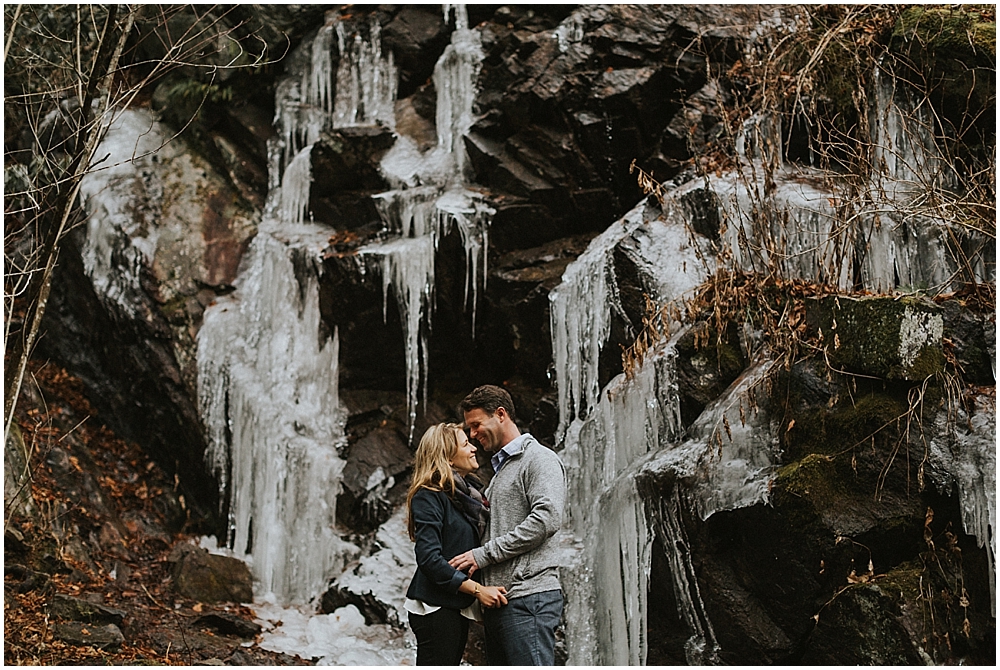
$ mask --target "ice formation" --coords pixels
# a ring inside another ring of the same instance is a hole
[[[930,444],[931,476],[939,490],[946,492],[957,491],[962,512],[963,525],[966,532],[976,537],[980,547],[985,547],[990,568],[991,614],[996,615],[995,568],[996,541],[995,536],[996,508],[996,422],[997,418],[995,398],[976,396],[971,414],[960,406],[943,410],[934,418],[934,429]]]
[[[567,595],[566,623],[570,665],[608,664],[615,665],[637,665],[645,662],[646,644],[646,600],[652,538],[642,500],[637,494],[633,474],[650,452],[678,437],[680,419],[674,372],[673,341],[660,354],[642,366],[631,379],[622,374],[611,381],[586,420],[578,418],[570,422],[561,455],[567,468],[568,490],[567,518],[563,524],[575,537],[575,552],[569,554],[562,581]]]
[[[261,596],[279,603],[304,603],[315,597],[359,553],[357,548],[335,532],[336,502],[344,463],[337,450],[344,443],[343,424],[345,417],[338,396],[338,333],[326,335],[319,312],[318,279],[321,270],[320,255],[328,242],[329,230],[306,223],[311,182],[311,149],[323,130],[343,125],[383,123],[390,126],[396,79],[391,54],[383,59],[378,24],[373,17],[365,40],[361,26],[350,27],[335,17],[292,57],[292,73],[278,83],[275,124],[281,132],[269,145],[270,187],[263,222],[244,259],[234,294],[220,299],[206,311],[198,342],[198,387],[200,412],[208,433],[207,460],[220,480],[223,500],[228,502],[230,528],[222,543],[238,554],[247,554]],[[408,264],[385,276],[399,286],[409,286]],[[331,80],[333,36],[337,36],[340,57],[336,84]],[[409,294],[401,301],[412,304]]]
[[[865,192],[845,202],[837,176],[814,169],[786,164],[781,159],[781,138],[774,120],[765,114],[750,117],[737,137],[738,154],[742,159],[739,168],[722,175],[707,176],[708,186],[718,197],[724,246],[732,250],[734,267],[749,272],[762,272],[772,264],[786,276],[826,283],[844,289],[851,288],[859,275],[863,289],[879,292],[916,288],[957,289],[960,282],[991,280],[995,275],[995,253],[985,237],[939,217],[940,208],[929,203],[930,195],[947,191],[956,179],[940,156],[932,131],[933,123],[922,109],[908,100],[904,91],[895,89],[892,78],[877,76],[872,92],[873,172]],[[678,190],[700,187],[694,181]]]
[[[383,54],[381,43],[381,33],[377,17],[373,12],[369,22],[367,39],[363,38],[360,29],[349,35],[347,25],[343,20],[336,23],[337,44],[340,56],[333,113],[333,126],[339,128],[360,125],[371,125],[380,124],[390,128],[395,126],[394,106],[396,95],[397,77],[391,50]]]
[[[147,110],[123,110],[109,124],[105,137],[100,146],[101,155],[108,155],[103,168],[89,172],[81,179],[80,198],[88,213],[87,232],[82,252],[84,269],[98,293],[108,305],[128,315],[134,316],[135,305],[143,302],[135,297],[141,294],[140,272],[143,265],[151,265],[160,232],[152,204],[161,201],[163,185],[156,172],[149,169],[149,155],[163,145],[167,136]]]
[[[281,180],[280,201],[280,219],[294,224],[304,223],[308,210],[310,190],[312,181],[311,168],[311,155],[312,145],[310,144],[296,154],[285,170]]]
[[[567,267],[560,284],[549,294],[553,355],[556,373],[560,422],[559,436],[565,432],[574,418],[584,417],[596,406],[599,394],[598,365],[600,354],[609,336],[613,312],[622,310],[615,279],[612,255],[616,245],[639,266],[644,290],[655,300],[665,303],[680,303],[705,278],[712,262],[706,255],[708,247],[696,240],[685,224],[683,210],[679,204],[669,202],[662,212],[642,202],[591,242],[586,251]]]
[[[566,624],[570,664],[642,664],[646,653],[646,601],[652,531],[633,477],[653,454],[680,439],[680,416],[675,373],[675,337],[653,350],[631,378],[621,374],[599,389],[598,362],[615,314],[623,315],[614,272],[613,252],[617,249],[631,258],[639,270],[643,287],[658,302],[680,301],[703,280],[710,264],[684,224],[680,205],[668,203],[663,213],[642,203],[598,237],[565,271],[561,283],[550,295],[553,352],[559,396],[560,430],[568,479],[568,517],[563,526],[573,534],[572,548],[567,551],[567,569],[563,571],[563,585],[567,595]]]
[[[382,125],[391,129],[395,126],[394,107],[397,79],[392,52],[382,53],[380,27],[374,15],[366,25],[329,13],[327,21],[312,39],[302,44],[288,59],[288,70],[299,75],[284,77],[277,85],[275,123],[279,141],[269,152],[271,187],[275,187],[274,179],[280,177],[288,164],[304,147],[316,143],[324,130],[354,126]],[[336,41],[338,64],[335,81],[332,70],[334,37]]]
[[[439,239],[453,229],[457,231],[463,244],[466,262],[465,303],[469,303],[469,291],[471,287],[472,330],[475,335],[475,318],[481,266],[483,288],[486,283],[489,223],[494,211],[480,194],[465,188],[464,169],[466,158],[462,139],[472,124],[476,81],[483,56],[478,32],[469,29],[465,6],[445,6],[446,17],[454,10],[457,26],[447,47],[435,66],[434,77],[437,94],[438,145],[421,155],[408,138],[400,137],[381,162],[382,173],[395,189],[374,196],[377,208],[387,229],[399,235],[398,239],[368,245],[359,250],[359,258],[374,259],[380,268],[385,298],[391,285],[404,328],[410,437],[412,441],[420,389],[427,390],[427,335],[431,326],[434,284],[434,261]]]
[[[374,599],[386,608],[388,623],[399,626],[406,626],[407,615],[404,609],[405,594],[416,567],[414,548],[407,531],[405,507],[400,507],[379,529],[375,537],[376,552],[362,558],[354,568],[345,572],[334,583],[332,587]]]
[[[206,458],[220,480],[223,496],[229,500],[229,535],[224,542],[238,553],[250,554],[258,595],[269,594],[280,603],[309,601],[357,553],[356,547],[340,539],[334,528],[336,501],[343,464],[336,447],[343,439],[344,413],[339,403],[337,383],[338,335],[321,336],[317,277],[314,262],[327,238],[322,232],[306,225],[289,236],[287,227],[265,222],[248,251],[235,293],[220,299],[206,311],[198,339],[198,404],[209,442]]]
[[[387,624],[366,625],[364,617],[354,605],[348,605],[328,614],[317,614],[310,608],[291,606],[283,607],[266,599],[253,604],[256,621],[263,627],[259,647],[265,650],[296,655],[303,659],[312,660],[319,666],[390,666],[409,665],[415,656],[416,643],[409,629],[400,629]]]

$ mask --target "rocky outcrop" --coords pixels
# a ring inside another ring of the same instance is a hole
[[[252,581],[249,569],[243,561],[225,556],[210,554],[207,550],[182,543],[177,545],[167,560],[173,563],[172,575],[174,587],[179,594],[201,602],[209,603],[224,602],[247,603],[253,600]]]
[[[120,434],[145,446],[164,468],[181,475],[187,499],[204,515],[212,516],[217,508],[216,488],[202,470],[204,445],[196,409],[195,337],[205,308],[218,295],[231,291],[242,255],[255,230],[255,215],[208,162],[186,148],[181,139],[168,142],[168,131],[143,110],[126,110],[110,128],[103,146],[113,167],[85,178],[82,191],[90,223],[69,238],[46,314],[44,350],[64,361],[88,384],[95,407]],[[134,137],[144,138],[137,147]]]

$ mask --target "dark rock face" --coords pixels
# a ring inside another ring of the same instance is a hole
[[[310,191],[309,212],[316,221],[327,223],[341,231],[348,230],[354,231],[368,224],[380,224],[379,215],[370,196],[389,188],[377,170],[378,161],[393,143],[392,135],[387,129],[377,128],[345,128],[326,134],[311,152],[313,181]]]
[[[206,550],[185,544],[178,544],[169,559],[175,563],[172,573],[175,588],[180,594],[205,603],[224,602],[246,603],[253,601],[252,578],[246,564],[236,559],[211,554]]]
[[[782,443],[784,463],[773,480],[769,504],[715,513],[705,521],[687,514],[685,554],[690,556],[704,610],[719,646],[718,659],[728,664],[909,664],[960,658],[992,663],[993,631],[985,621],[990,619],[988,587],[979,599],[966,597],[962,617],[951,605],[990,579],[983,552],[973,549],[976,539],[962,532],[961,510],[951,491],[937,491],[921,474],[924,447],[919,438],[885,427],[906,414],[905,389],[856,384],[851,401],[843,377],[828,378],[822,362],[802,363],[777,376],[771,385],[772,400],[785,408]],[[668,550],[658,541],[654,546],[653,570],[650,577],[649,664],[685,662],[685,642],[694,632],[679,616],[675,598],[670,565],[657,555]],[[675,479],[640,480],[642,496],[653,503],[679,485]],[[945,635],[961,644],[950,648],[941,641]]]

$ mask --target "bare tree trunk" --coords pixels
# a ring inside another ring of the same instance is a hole
[[[90,168],[94,153],[107,125],[103,120],[111,95],[111,87],[120,56],[134,24],[136,11],[127,9],[128,13],[116,43],[111,36],[115,28],[119,5],[110,5],[99,43],[98,52],[88,78],[86,90],[82,103],[77,143],[78,150],[67,172],[73,175],[57,190],[53,206],[42,210],[54,212],[58,219],[52,222],[40,247],[40,257],[45,259],[44,270],[33,276],[26,292],[27,308],[21,332],[11,344],[10,364],[5,371],[4,396],[5,425],[4,438],[6,443],[17,399],[33,346],[36,341],[51,289],[52,276],[56,266],[61,242],[73,213],[83,177]],[[101,88],[105,94],[101,112],[94,118],[91,113],[92,103]]]

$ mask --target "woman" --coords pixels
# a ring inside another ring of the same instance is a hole
[[[459,424],[444,423],[431,426],[423,436],[416,452],[412,482],[407,495],[408,527],[410,537],[415,543],[417,569],[407,591],[405,604],[410,625],[417,639],[417,665],[459,665],[466,645],[470,618],[476,618],[475,602],[484,607],[498,607],[506,604],[505,587],[483,586],[448,564],[449,559],[478,545],[488,517],[476,480],[465,478],[479,466],[475,457],[476,451]]]

